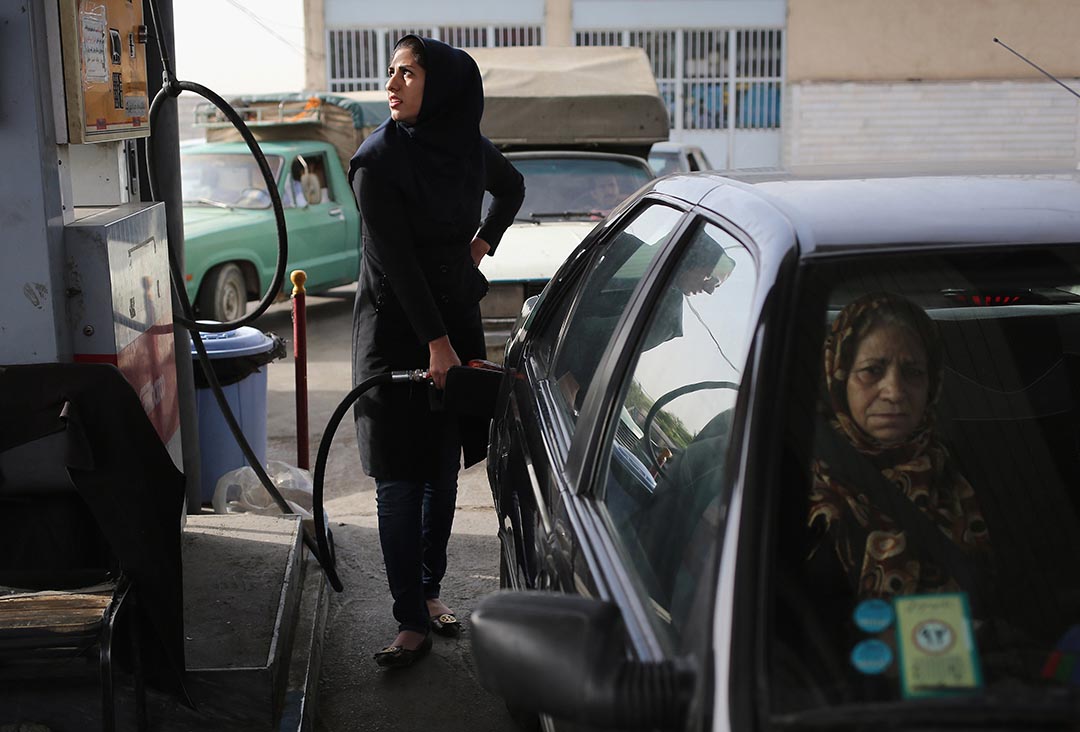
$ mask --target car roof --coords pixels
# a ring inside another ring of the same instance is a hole
[[[324,151],[330,147],[329,143],[312,140],[284,140],[280,141],[259,141],[259,147],[266,154],[288,156],[295,153],[301,149],[316,149]],[[184,146],[180,151],[185,154],[234,153],[250,153],[245,142],[241,141],[228,141],[224,142],[207,142],[196,145]]]
[[[579,159],[612,160],[629,164],[643,169],[648,168],[651,175],[652,171],[645,159],[629,154],[612,152],[594,151],[560,150],[559,149],[547,150],[508,151],[503,154],[510,160],[521,159]]]
[[[649,153],[679,153],[683,151],[696,151],[700,149],[699,145],[669,141],[653,143]]]
[[[746,184],[711,172],[669,176],[654,187],[669,195],[689,194],[685,199],[726,218],[749,232],[761,227],[750,218],[764,215],[760,205],[745,206],[745,195],[762,200],[784,215],[797,235],[802,256],[850,252],[917,244],[1080,243],[1080,179],[1074,174],[1035,176],[935,176],[813,180],[777,180]]]

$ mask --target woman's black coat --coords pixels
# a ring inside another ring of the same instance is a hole
[[[470,243],[477,235],[495,249],[525,197],[523,178],[478,130],[483,101],[479,72],[467,53],[424,38],[426,77],[420,117],[414,126],[388,120],[363,143],[352,161],[350,173],[363,220],[361,268],[354,310],[353,339],[353,384],[373,375],[394,370],[427,368],[429,359],[428,343],[446,334],[463,364],[487,354],[478,301],[486,290],[486,281],[471,260]],[[426,479],[437,474],[438,447],[452,419],[459,419],[465,467],[485,458],[489,421],[473,417],[460,417],[429,409],[429,385],[396,383],[375,387],[357,402],[355,410],[358,444],[365,473],[380,479]],[[494,199],[485,219],[481,222],[483,191],[490,190]]]

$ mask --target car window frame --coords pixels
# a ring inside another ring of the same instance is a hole
[[[597,370],[596,380],[605,377],[607,386],[603,391],[590,389],[578,419],[578,432],[591,438],[574,440],[588,449],[578,476],[569,478],[570,491],[565,497],[567,508],[588,528],[586,535],[592,539],[588,548],[594,573],[598,572],[611,600],[620,608],[629,641],[642,660],[658,661],[670,658],[655,626],[640,580],[622,564],[623,554],[602,509],[596,488],[606,479],[606,468],[619,405],[637,353],[636,348],[648,330],[650,309],[664,288],[650,285],[647,299],[639,283]],[[733,412],[732,437],[726,448],[726,459],[737,469],[730,471],[721,487],[721,500],[729,506],[748,469],[742,458],[751,445],[743,427],[748,423],[751,407],[756,403],[762,375],[760,355],[764,310],[752,307],[746,324],[748,348],[743,376]],[[707,224],[719,227],[746,249],[754,264],[754,304],[759,303],[758,293],[769,273],[764,267],[758,246],[745,231],[708,210],[691,205],[680,222],[677,233],[665,243],[666,250],[657,257],[641,282],[665,282],[677,267],[686,248],[692,245],[696,231]],[[694,596],[695,617],[703,617],[701,671],[713,674],[710,646],[715,629],[708,620],[713,613],[698,613],[705,602],[712,611],[719,601],[720,563],[730,549],[726,535],[719,540],[717,552]],[[581,421],[587,413],[597,418],[606,413],[603,429],[584,429]],[[617,358],[611,351],[620,335],[625,339],[633,336],[633,342],[623,344]],[[700,685],[700,693],[712,696],[711,677]],[[724,520],[725,535],[731,522]]]
[[[681,218],[661,247],[669,246],[672,236],[679,235],[690,206],[687,202],[667,196],[649,194],[622,210],[616,209],[612,216],[592,231],[556,274],[552,282],[553,288],[543,293],[529,330],[540,330],[530,337],[534,340],[551,334],[560,344],[564,339],[567,328],[580,304],[584,284],[609,242],[646,208],[659,203],[679,211]],[[559,355],[557,349],[549,361],[540,360],[535,353],[535,343],[530,343],[523,354],[522,363],[530,383],[538,385],[536,409],[552,418],[546,419],[544,440],[548,447],[551,463],[567,476],[568,485],[573,485],[573,474],[569,469],[569,461],[575,434],[580,428],[580,414],[577,423],[572,422],[560,407],[550,387],[548,370]],[[559,310],[556,293],[570,294],[572,299],[554,335],[544,329],[551,325],[551,319]],[[631,294],[630,303],[634,300],[640,288],[654,270],[650,266]],[[616,325],[616,333],[622,326],[629,306]],[[663,249],[650,265],[664,256]]]
[[[578,494],[591,478],[595,468],[587,458],[594,448],[595,432],[600,415],[598,410],[613,399],[613,394],[621,390],[621,382],[613,388],[614,379],[624,377],[631,356],[626,353],[627,342],[637,343],[647,327],[648,312],[645,308],[656,299],[648,294],[657,289],[653,286],[659,278],[666,278],[671,272],[673,257],[686,246],[687,234],[693,221],[693,207],[684,202],[662,196],[646,196],[642,203],[666,205],[680,212],[680,219],[664,241],[660,244],[662,248],[649,264],[644,274],[636,284],[601,356],[584,398],[576,423],[570,431],[571,437],[565,467],[570,483]],[[580,304],[581,292],[580,288],[559,332],[561,338]],[[606,384],[602,390],[595,388],[598,383]],[[637,212],[644,210],[645,205],[633,209]]]
[[[533,401],[535,409],[545,416],[540,428],[550,464],[560,469],[564,467],[574,427],[567,423],[548,385],[546,375],[550,364],[536,356],[535,339],[544,337],[551,320],[559,310],[558,301],[564,293],[576,301],[584,281],[594,265],[606,237],[617,231],[628,217],[635,216],[640,207],[627,205],[621,210],[617,208],[609,217],[592,229],[559,268],[540,295],[528,322],[527,339],[521,357],[521,367],[529,383],[538,385]],[[558,323],[556,338],[561,340],[569,317]]]
[[[647,332],[649,310],[663,292],[654,283],[667,280],[678,265],[682,253],[690,244],[698,226],[713,225],[727,233],[746,249],[755,264],[755,293],[759,287],[762,272],[760,253],[749,235],[727,220],[697,206],[689,206],[673,235],[665,244],[665,250],[656,257],[634,292],[599,362],[593,381],[607,384],[602,393],[592,387],[586,395],[577,423],[577,433],[588,435],[589,439],[575,439],[568,456],[567,468],[580,494],[583,486],[591,486],[601,479],[606,455],[603,446],[610,442],[609,438],[619,406],[618,399],[638,345]],[[648,294],[643,293],[644,283],[649,283]]]
[[[747,494],[739,521],[738,567],[732,608],[735,628],[731,656],[733,663],[736,657],[745,688],[741,695],[732,691],[733,712],[763,720],[770,726],[776,718],[775,693],[769,655],[772,642],[769,615],[776,599],[779,574],[769,568],[775,564],[779,526],[776,504],[784,496],[781,482],[786,477],[778,464],[758,464],[752,459],[748,463],[758,474],[752,482],[756,490]],[[964,241],[960,242],[904,243],[873,245],[840,251],[815,251],[800,255],[795,275],[786,291],[782,318],[787,320],[781,335],[773,337],[773,348],[791,352],[797,332],[806,321],[797,314],[808,309],[821,313],[826,311],[828,290],[810,283],[808,274],[848,261],[874,262],[879,270],[885,260],[910,255],[922,260],[951,255],[973,256],[995,252],[1054,252],[1075,249],[1080,242],[1010,242]],[[794,395],[811,387],[804,381],[793,380],[786,363],[768,374],[768,383],[781,386],[776,397],[760,413],[768,424],[767,431],[754,433],[755,450],[777,453],[784,446],[791,412],[787,405]],[[851,707],[832,704],[821,709],[835,713]],[[823,340],[829,327],[823,323],[816,335]],[[812,427],[808,434],[812,442]]]

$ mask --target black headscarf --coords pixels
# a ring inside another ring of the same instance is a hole
[[[402,191],[409,192],[411,200],[436,222],[452,222],[457,218],[469,197],[468,182],[478,178],[462,174],[467,170],[474,171],[483,166],[480,126],[484,103],[482,79],[475,61],[465,52],[433,39],[407,35],[397,42],[413,37],[423,45],[425,84],[421,107],[416,123],[409,124],[388,118],[363,142],[350,162],[350,183],[358,167],[377,170],[381,178],[395,183]]]

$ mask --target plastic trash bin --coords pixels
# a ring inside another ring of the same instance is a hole
[[[244,435],[261,464],[266,464],[267,424],[267,377],[264,365],[285,355],[284,341],[276,335],[263,333],[252,327],[246,326],[221,333],[202,333],[204,344],[225,397]],[[211,503],[217,480],[227,472],[245,466],[247,462],[228,425],[207,382],[192,343],[198,421],[201,477],[201,503]]]

